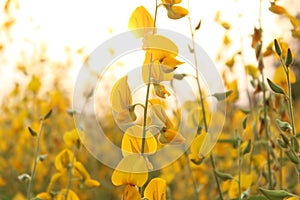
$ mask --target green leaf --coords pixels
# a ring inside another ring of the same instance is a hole
[[[288,67],[291,63],[292,65],[293,59],[292,54],[290,48],[288,48],[287,53],[286,61],[285,62],[286,67]]]
[[[220,179],[224,181],[233,179],[235,178],[231,175],[227,173],[220,172],[216,170],[215,169],[216,174]]]
[[[291,125],[287,122],[282,121],[278,119],[276,119],[276,122],[279,127],[281,130],[281,131],[285,132],[291,130],[292,130],[292,129]]]
[[[174,74],[173,77],[174,79],[181,80],[187,75],[185,74]]]
[[[296,137],[294,135],[291,139],[291,143],[294,144],[294,150],[297,154],[299,151],[299,143]]]
[[[28,127],[28,129],[30,133],[33,137],[37,136],[37,133],[30,127]]]
[[[288,137],[284,134],[281,133],[280,135],[282,138],[285,144],[288,145],[290,144],[289,141]]]
[[[244,130],[245,130],[247,126],[247,116],[243,119],[242,124]]]
[[[278,85],[273,82],[269,79],[267,78],[268,83],[273,92],[280,94],[286,95],[284,89],[282,88]]]
[[[245,109],[241,108],[240,110],[245,114],[248,114],[252,111]]]
[[[218,101],[221,101],[225,99],[230,95],[231,95],[233,91],[231,90],[221,93],[215,93],[210,96],[214,96]]]
[[[267,200],[267,198],[263,196],[251,196],[247,199],[250,200]]]
[[[287,144],[280,139],[277,139],[277,141],[280,147],[283,148],[287,148],[288,147]]]
[[[295,197],[300,198],[299,196],[295,195],[284,190],[271,190],[265,189],[261,187],[259,189],[263,194],[265,196],[270,200],[283,200],[285,198],[291,197]]]
[[[294,163],[295,164],[299,164],[300,162],[298,157],[290,150],[285,152],[290,161]]]
[[[249,140],[246,147],[244,149],[242,153],[242,155],[244,155],[250,152],[251,150],[251,140]]]
[[[280,56],[281,56],[282,52],[279,44],[277,40],[278,39],[274,39],[275,49],[276,53]]]
[[[44,117],[43,119],[45,120],[49,118],[50,117],[52,113],[52,108]]]

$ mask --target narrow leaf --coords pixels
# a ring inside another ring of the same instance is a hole
[[[213,96],[219,101],[221,101],[225,99],[232,94],[232,92],[234,91],[231,90],[227,91],[223,93],[215,93],[211,95]]]
[[[272,200],[283,200],[285,198],[292,197],[296,197],[300,198],[298,196],[290,193],[284,190],[271,190],[265,189],[260,187],[259,189],[263,194],[265,196],[269,199]]]
[[[282,52],[278,42],[277,39],[274,39],[275,50],[278,55],[281,56]]]
[[[285,95],[285,93],[284,89],[279,86],[273,82],[269,79],[267,78],[268,83],[273,92],[280,94],[281,94]]]
[[[52,108],[44,117],[43,119],[45,120],[49,118],[50,117],[52,113]]]
[[[247,126],[247,116],[243,119],[242,124],[244,130],[245,130]]]
[[[30,127],[28,127],[28,129],[30,133],[33,137],[37,136],[37,133]]]
[[[220,179],[224,181],[233,179],[235,178],[231,175],[227,173],[220,172],[216,170],[215,169],[216,174]]]
[[[287,51],[287,55],[286,59],[285,64],[287,67],[291,64],[292,64],[293,60],[292,54],[290,49],[289,47]]]
[[[244,149],[242,153],[242,155],[244,155],[250,152],[251,150],[251,140],[249,140],[246,147]]]

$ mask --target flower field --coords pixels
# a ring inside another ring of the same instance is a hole
[[[155,10],[151,10],[142,2],[130,12],[127,23],[129,34],[138,42],[142,57],[137,76],[123,70],[130,64],[114,61],[118,67],[109,67],[102,71],[93,71],[93,54],[89,55],[81,49],[65,49],[67,59],[56,63],[47,54],[47,46],[34,46],[31,53],[20,54],[12,71],[4,70],[13,39],[14,23],[14,13],[19,9],[17,1],[6,0],[2,7],[3,22],[1,32],[0,51],[3,64],[0,69],[1,77],[6,77],[5,73],[13,73],[13,85],[2,94],[0,104],[0,200],[7,200],[75,200],[79,199],[166,200],[197,199],[244,200],[295,200],[300,199],[300,61],[300,22],[299,13],[290,12],[286,2],[279,0],[270,1],[260,0],[259,13],[263,13],[261,3],[268,3],[268,15],[290,27],[282,34],[270,39],[264,36],[269,27],[262,24],[265,15],[252,16],[258,20],[256,25],[249,24],[253,30],[252,35],[245,35],[222,17],[222,9],[215,14],[214,22],[221,30],[222,40],[218,47],[218,56],[210,61],[199,48],[197,40],[204,28],[201,20],[192,18],[190,13],[197,12],[197,8],[190,6],[190,0],[152,0]],[[76,83],[80,88],[69,83],[68,77],[72,68],[72,51],[84,61],[83,69],[88,71],[91,77],[105,85],[92,87],[78,78]],[[161,25],[168,20],[172,22],[186,21],[188,26],[181,28],[189,31],[189,35],[183,37],[174,30],[165,31]],[[232,44],[241,39],[241,48],[229,55]],[[117,57],[119,49],[110,48],[108,60]],[[248,63],[246,51],[253,56],[254,61]],[[243,38],[251,38],[251,42],[243,46]],[[127,40],[116,45],[130,46]],[[105,60],[105,53],[94,57]],[[134,85],[136,80],[140,80],[139,86]],[[81,97],[74,95],[80,93]]]

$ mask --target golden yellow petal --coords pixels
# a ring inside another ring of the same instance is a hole
[[[169,6],[167,7],[168,17],[171,19],[175,19],[173,20],[179,19],[186,16],[189,13],[188,10],[180,6]]]
[[[153,31],[154,22],[152,17],[145,7],[141,6],[138,6],[131,15],[128,25],[129,30],[133,31],[134,35],[138,38],[139,37],[144,37],[148,34],[152,33]]]
[[[132,154],[124,157],[119,163],[113,173],[111,179],[113,184],[117,186],[124,185],[134,185],[140,187],[142,187],[147,180],[148,178],[148,170],[146,162],[143,156],[136,154]]]
[[[131,92],[130,88],[127,81],[128,77],[127,75],[123,77],[116,81],[112,88],[110,95],[110,103],[114,111],[119,112],[123,111],[124,109],[128,109],[128,108],[132,101]]]
[[[150,200],[166,200],[166,181],[164,179],[160,178],[153,178],[149,183],[146,188],[144,192],[144,197]]]

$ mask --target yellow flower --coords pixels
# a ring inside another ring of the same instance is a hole
[[[55,166],[58,171],[64,172],[68,167],[71,162],[73,155],[73,154],[69,149],[65,149],[63,150],[56,156],[55,161]]]
[[[189,11],[186,9],[180,6],[166,6],[168,14],[167,14],[170,19],[175,19],[173,20],[179,19],[183,17],[184,17],[189,14]]]
[[[201,162],[205,156],[206,156],[210,149],[210,140],[209,136],[206,132],[202,131],[202,133],[197,135],[193,141],[190,148],[191,152],[190,157],[191,161],[196,164]]]
[[[42,200],[52,200],[52,196],[48,193],[44,192],[39,194],[35,197]]]
[[[79,173],[82,178],[82,179],[87,180],[85,179],[90,179],[90,176],[88,172],[85,168],[81,162],[76,161],[73,165],[76,171],[77,172]]]
[[[113,184],[117,186],[124,185],[134,185],[140,187],[142,187],[147,180],[148,178],[148,171],[147,164],[143,156],[142,155],[134,154],[130,154],[132,155],[125,156],[119,163],[113,173],[111,179]]]
[[[149,34],[153,32],[154,21],[152,17],[148,11],[142,6],[138,6],[131,15],[128,25],[129,30],[133,31],[133,33],[137,38],[141,37],[145,37],[148,33]]]
[[[64,189],[60,191],[56,197],[56,200],[74,200],[79,200],[79,198],[75,192],[71,190],[68,191],[68,198],[66,199],[65,198],[66,189]]]
[[[100,186],[100,183],[98,181],[91,179],[87,179],[84,181],[84,185],[89,188],[92,188]]]
[[[241,183],[240,184],[241,188],[241,192],[245,191],[251,186],[252,182],[252,175],[250,174],[241,174],[241,180],[240,178]],[[231,182],[230,186],[229,191],[228,193],[230,198],[237,198],[238,196],[238,183],[234,180],[231,180]],[[235,176],[235,179],[239,178],[236,176]]]
[[[162,0],[162,4],[171,4],[169,5],[177,4],[181,3],[182,0]]]
[[[72,146],[76,146],[79,150],[80,149],[82,142],[83,136],[84,138],[84,134],[81,130],[75,129],[72,130],[67,132],[66,131],[63,137],[65,143],[68,147],[72,149],[74,147]]]
[[[41,82],[39,78],[36,76],[32,76],[31,80],[28,85],[27,88],[28,90],[33,92],[36,93],[38,92],[41,86]]]
[[[159,142],[163,144],[183,144],[185,142],[185,138],[177,131],[176,130],[163,128],[160,133],[159,137],[158,138]]]
[[[253,79],[257,79],[259,75],[259,71],[257,67],[251,64],[249,64],[245,66],[245,68],[247,75],[250,75]]]
[[[277,67],[274,74],[273,79],[274,83],[275,83],[279,85],[284,89],[287,91],[287,80],[285,71],[283,67],[281,66],[279,67]],[[296,78],[294,73],[289,67],[289,75],[290,83],[292,84],[296,82]]]
[[[174,77],[172,72],[178,67],[176,66],[183,64],[183,62],[179,61],[175,58],[178,53],[178,49],[176,45],[169,39],[163,36],[159,35],[149,35],[143,39],[143,49],[146,50],[145,58],[142,70],[142,73],[144,82],[148,83],[149,73],[149,68],[151,65],[151,72],[150,76],[153,81],[157,83],[163,81],[170,80]]]
[[[149,200],[166,200],[166,181],[164,179],[160,178],[153,178],[149,183],[146,188],[144,192],[144,197],[148,199]]]
[[[274,13],[279,15],[284,14],[288,13],[287,12],[286,9],[281,6],[276,5],[274,2],[271,2],[271,6],[269,8],[270,11]]]
[[[128,77],[127,75],[121,78],[113,85],[110,96],[110,103],[112,107],[113,110],[117,112],[120,112],[124,110],[128,109],[132,102],[131,91],[129,86],[127,82]]]
[[[142,140],[143,134],[143,127],[138,125],[136,125],[127,129],[122,139],[122,145],[121,145],[123,157],[129,155],[133,153],[141,153]],[[152,154],[156,152],[157,148],[157,144],[156,140],[150,131],[147,131],[145,137],[144,152],[142,153],[148,154]]]
[[[141,200],[141,197],[135,186],[129,185],[127,185],[122,194],[122,199],[120,200]]]

